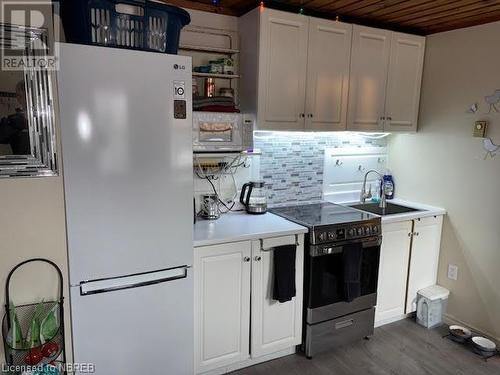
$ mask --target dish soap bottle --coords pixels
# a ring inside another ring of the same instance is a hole
[[[381,190],[382,182],[379,178],[375,184],[371,185],[372,195],[371,201],[374,203],[379,203],[381,198]]]
[[[394,194],[395,186],[393,178],[389,169],[387,169],[385,175],[383,176],[382,187],[383,194],[385,194],[387,200],[388,199],[392,199],[394,198]]]

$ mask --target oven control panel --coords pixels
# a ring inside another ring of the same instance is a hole
[[[339,240],[343,240],[346,239],[346,229],[344,228],[340,228],[338,229],[334,229],[322,231],[318,232],[317,237],[317,242],[320,243],[330,242]]]
[[[369,224],[357,225],[352,227],[347,230],[347,235],[346,239],[352,239],[365,237],[372,236],[377,236],[381,234],[381,228],[379,224],[375,224],[371,223]]]
[[[320,244],[339,241],[346,240],[355,239],[373,236],[377,236],[381,235],[381,226],[379,222],[365,222],[367,223],[353,224],[342,227],[320,228],[316,229],[314,234],[315,244]]]

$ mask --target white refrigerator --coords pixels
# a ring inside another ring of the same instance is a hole
[[[192,145],[191,58],[181,56],[60,43],[60,70],[57,75],[67,224],[71,310],[74,362],[92,365],[96,375],[137,375],[181,375],[193,373],[193,278],[191,265],[193,260],[192,235],[193,226],[192,169]]]

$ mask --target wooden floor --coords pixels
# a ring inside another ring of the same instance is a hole
[[[368,341],[363,340],[335,351],[315,356],[311,361],[300,355],[292,355],[234,372],[233,375],[363,375],[367,374],[382,375],[500,375],[500,357],[494,357],[485,362],[478,356],[460,345],[441,337],[447,332],[446,327],[433,330],[428,330],[418,325],[413,321],[408,319],[375,329],[375,335]]]

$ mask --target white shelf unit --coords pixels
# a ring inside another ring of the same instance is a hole
[[[193,77],[202,77],[222,79],[237,79],[241,77],[239,75],[229,74],[221,74],[207,73],[193,72]]]
[[[230,55],[239,54],[239,50],[235,49],[227,48],[212,47],[206,46],[201,46],[185,44],[181,44],[179,47],[180,50],[188,51],[192,51],[203,52],[220,54],[225,55]]]
[[[181,42],[179,46],[179,53],[193,58],[193,66],[206,65],[210,61],[222,56],[232,57],[235,70],[235,74],[221,74],[193,72],[193,79],[197,79],[200,94],[204,92],[205,78],[212,78],[216,79],[216,89],[218,93],[220,88],[230,88],[234,89],[235,95],[235,104],[239,105],[239,56],[240,52],[238,48],[239,38],[237,31],[198,26],[188,26],[183,29],[181,37]]]

